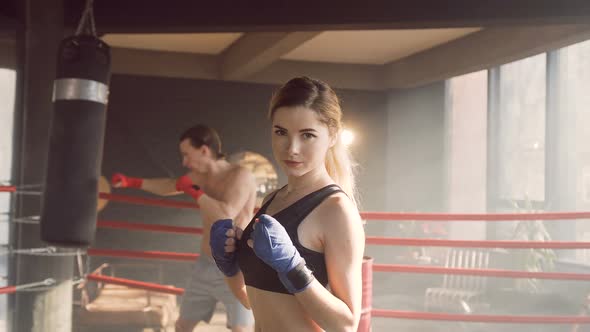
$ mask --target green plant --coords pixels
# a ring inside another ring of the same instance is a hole
[[[554,269],[554,264],[557,257],[553,249],[518,249],[511,252],[517,259],[521,268],[527,271],[536,272],[550,271]],[[521,220],[516,223],[512,238],[514,240],[527,241],[544,242],[551,241],[551,237],[546,228],[542,220]],[[537,279],[521,279],[515,280],[515,287],[519,290],[534,293],[538,293],[541,289],[541,282]],[[527,197],[521,205],[514,201],[514,206],[518,212],[529,213],[540,212],[537,210],[533,209],[531,201]]]

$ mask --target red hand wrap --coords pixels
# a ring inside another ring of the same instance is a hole
[[[178,191],[182,191],[187,194],[191,196],[196,200],[194,201],[198,201],[200,197],[204,194],[203,190],[193,184],[192,180],[186,175],[185,175],[178,178],[176,184],[176,188]]]
[[[112,175],[111,182],[112,185],[116,185],[119,184],[121,188],[136,188],[141,189],[143,183],[143,179],[139,178],[129,177],[123,174],[119,173],[116,173]]]

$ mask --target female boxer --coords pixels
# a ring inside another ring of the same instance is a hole
[[[361,268],[365,242],[363,226],[354,198],[355,188],[352,163],[345,147],[340,140],[342,114],[338,98],[335,93],[325,82],[305,77],[297,77],[286,83],[272,97],[269,114],[272,125],[271,133],[274,158],[289,178],[287,185],[268,196],[254,218],[247,224],[233,223],[230,219],[220,220],[213,224],[211,232],[211,245],[214,259],[239,298],[246,293],[254,314],[256,331],[356,331],[360,319],[362,288]]]

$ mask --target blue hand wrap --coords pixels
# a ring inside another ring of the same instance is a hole
[[[253,241],[253,248],[256,255],[267,264],[277,271],[280,279],[289,292],[294,293],[302,291],[308,287],[314,279],[313,275],[305,265],[305,262],[293,244],[285,228],[274,218],[265,214],[261,214],[255,226],[251,236]]]
[[[224,275],[228,277],[232,277],[238,273],[239,267],[236,260],[236,256],[235,252],[225,252],[225,244],[228,237],[226,234],[228,230],[233,229],[232,219],[222,219],[217,221],[212,225],[210,235],[210,245],[213,257],[217,266]]]

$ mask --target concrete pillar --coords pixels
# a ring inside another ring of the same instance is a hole
[[[18,77],[17,90],[17,105],[15,115],[15,138],[14,178],[17,185],[44,183],[47,158],[49,128],[52,111],[52,89],[55,76],[58,45],[63,36],[63,0],[24,0],[19,3],[20,24],[17,41],[17,62]],[[14,269],[13,278],[14,283],[21,284],[53,278],[58,281],[58,286],[46,291],[17,293],[13,321],[13,331],[43,331],[64,332],[71,331],[72,291],[71,279],[73,275],[73,257],[52,257],[19,255],[14,257],[13,265]],[[14,245],[18,248],[43,247],[47,245],[40,240],[39,226],[19,224],[15,231]],[[40,215],[41,201],[38,196],[18,196],[15,211],[16,216]]]

